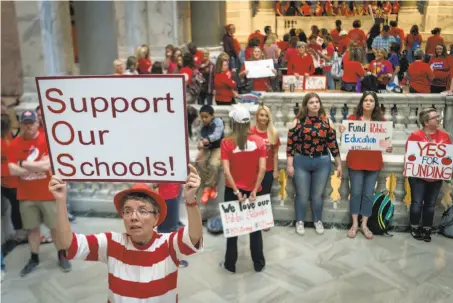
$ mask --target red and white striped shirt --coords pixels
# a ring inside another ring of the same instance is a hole
[[[150,243],[145,247],[137,247],[126,233],[111,232],[92,235],[85,235],[73,233],[73,239],[67,254],[67,259],[74,259],[105,262],[108,266],[108,281],[109,287],[108,302],[113,303],[139,303],[162,303],[177,302],[177,280],[179,259],[182,255],[186,256],[203,251],[203,244],[201,239],[197,249],[192,243],[189,236],[188,227],[180,228],[177,232],[161,234],[154,232]]]

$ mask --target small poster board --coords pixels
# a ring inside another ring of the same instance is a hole
[[[258,196],[254,203],[247,200],[243,202],[237,201],[232,201],[219,203],[220,212],[223,226],[224,234],[226,238],[248,234],[260,230],[269,228],[274,226],[274,221],[272,211],[270,195]]]
[[[392,136],[393,126],[392,122],[365,121],[351,120],[343,120],[342,125],[346,128],[341,137],[341,145],[342,149],[353,150],[374,150],[385,151],[387,148],[392,146]]]
[[[187,176],[187,163],[189,162],[186,106],[183,75],[146,75],[132,76],[79,76],[57,77],[36,77],[36,83],[47,136],[52,172],[58,175],[65,181],[133,182],[156,183],[185,183]]]
[[[272,59],[268,59],[264,60],[244,61],[245,67],[245,69],[248,71],[247,78],[251,79],[256,78],[274,77],[277,75],[273,73],[274,67],[274,63]]]
[[[294,92],[303,92],[304,90],[304,76],[300,75],[298,80],[296,77],[292,75],[285,75],[283,76],[282,77],[282,87],[284,92],[290,92],[290,84],[293,84],[294,82],[295,87]]]
[[[305,82],[304,87],[305,91],[328,90],[327,89],[327,77],[325,76],[308,76],[310,77],[305,77]]]
[[[439,144],[431,142],[407,141],[407,149],[405,157],[404,175],[407,177],[413,177],[426,179],[445,180],[451,180],[453,167],[453,145],[449,144]]]

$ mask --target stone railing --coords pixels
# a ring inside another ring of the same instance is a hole
[[[451,132],[453,128],[453,97],[446,97],[438,95],[390,94],[380,94],[380,102],[385,106],[385,117],[390,121],[394,121],[395,129],[393,139],[394,150],[393,154],[384,154],[384,167],[380,174],[376,187],[376,191],[388,190],[395,204],[395,215],[394,224],[400,226],[408,226],[408,206],[410,202],[410,192],[406,179],[402,176],[403,166],[404,143],[409,133],[418,128],[416,113],[422,108],[434,106],[443,117],[444,128]],[[76,212],[114,214],[113,195],[117,192],[131,185],[130,183],[72,183],[69,192],[69,197]],[[345,163],[341,180],[333,175],[325,190],[325,200],[323,221],[333,223],[349,223],[349,177]],[[286,156],[284,147],[280,147],[279,164],[280,174],[279,181],[274,183],[272,190],[272,195],[274,218],[279,221],[289,221],[294,220],[294,198],[295,192],[292,179],[287,177],[285,172],[286,164]],[[301,105],[305,93],[264,93],[261,100],[272,109],[274,121],[281,137],[283,143],[286,142],[286,135],[289,125],[295,118],[293,111],[296,102]],[[333,112],[332,119],[338,124],[346,117],[354,112],[354,108],[358,103],[360,94],[319,93],[327,112]],[[207,218],[218,211],[218,203],[223,199],[224,181],[223,174],[220,174],[220,180],[218,186],[219,194],[217,199],[202,207],[203,217]],[[445,185],[439,198],[438,208],[435,213],[437,221],[445,205],[451,204],[451,192],[450,187]],[[216,115],[225,120],[226,132],[229,132],[229,107],[215,106]],[[193,162],[196,155],[196,139],[191,142],[190,155]],[[311,212],[307,212],[307,222],[311,221]],[[347,154],[342,153],[343,160]]]

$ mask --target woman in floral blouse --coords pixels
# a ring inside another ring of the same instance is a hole
[[[289,176],[293,178],[296,190],[295,210],[296,214],[296,234],[305,235],[304,224],[304,220],[306,216],[306,204],[310,197],[312,205],[312,213],[314,225],[317,233],[321,235],[324,231],[322,220],[323,200],[322,198],[325,187],[329,179],[331,172],[331,158],[329,154],[329,149],[336,162],[338,176],[341,177],[342,169],[338,145],[336,139],[336,133],[333,125],[328,118],[322,105],[320,97],[315,93],[307,93],[304,98],[296,120],[293,126],[288,132],[287,151],[287,171]]]

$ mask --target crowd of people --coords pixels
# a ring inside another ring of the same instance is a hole
[[[392,14],[398,14],[400,6],[399,1],[329,1],[275,1],[275,11],[277,16],[364,16],[373,14],[376,17],[383,17]]]

